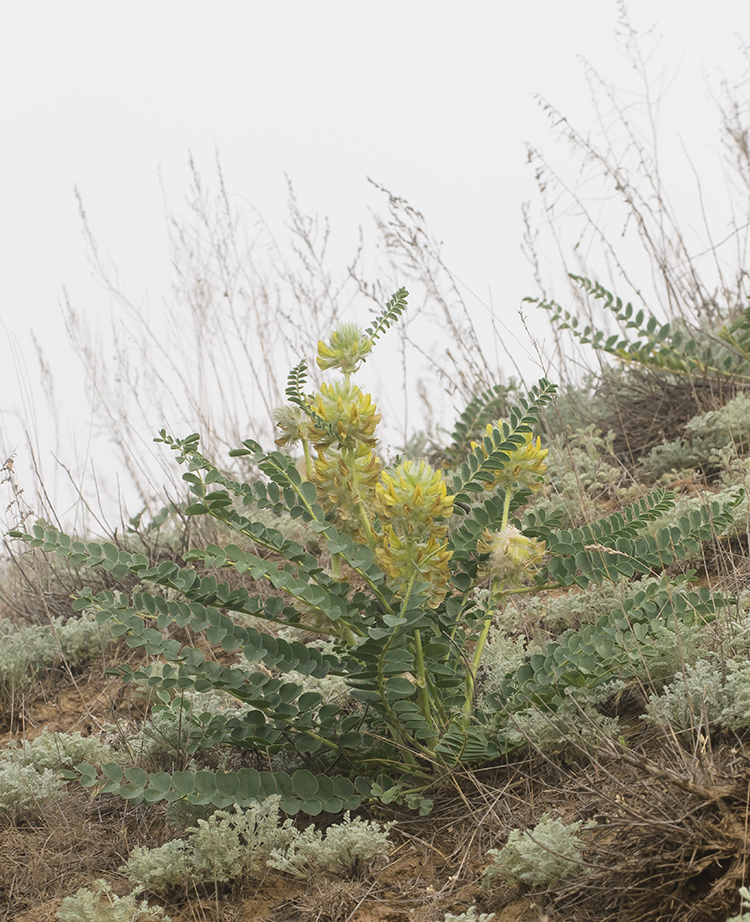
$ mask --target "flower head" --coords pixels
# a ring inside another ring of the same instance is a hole
[[[526,579],[533,575],[541,564],[546,549],[543,541],[525,536],[520,530],[510,524],[497,533],[485,529],[477,545],[477,551],[489,554],[488,568],[490,575],[504,583],[506,587],[520,587]]]
[[[322,370],[337,368],[347,376],[356,372],[371,350],[374,342],[367,337],[361,327],[353,323],[343,323],[331,332],[328,343],[319,340],[317,363]]]
[[[448,519],[453,513],[453,496],[447,493],[447,487],[440,470],[436,470],[424,461],[406,460],[393,470],[383,472],[380,483],[376,486],[377,509],[380,519],[408,533],[428,532],[436,526],[436,519]]]
[[[453,553],[448,549],[446,520],[453,512],[453,496],[449,494],[441,471],[434,469],[424,461],[406,460],[391,471],[384,471],[375,488],[375,506],[381,526],[380,543],[376,551],[376,561],[391,578],[399,592],[414,576],[429,583],[428,604],[434,608],[441,602],[447,592],[449,576],[448,565]]]
[[[272,418],[283,434],[275,440],[275,444],[281,447],[294,444],[304,438],[308,438],[309,422],[300,408],[290,405],[283,405],[272,410]]]
[[[511,452],[507,452],[509,457],[500,470],[496,471],[494,479],[485,486],[489,490],[500,486],[507,490],[513,489],[515,485],[520,484],[535,492],[543,485],[543,476],[547,469],[545,461],[549,449],[542,449],[540,437],[534,439],[531,432],[523,433],[524,440],[523,444]],[[493,430],[501,426],[502,420],[486,426],[486,432],[488,436],[492,435]],[[470,447],[475,448],[479,447],[479,443],[473,441]],[[482,450],[486,457],[489,451],[482,445]]]
[[[312,398],[311,405],[314,412],[330,426],[326,428],[313,422],[310,427],[310,440],[319,451],[332,446],[344,449],[352,449],[360,443],[372,448],[377,442],[373,435],[381,417],[369,394],[364,394],[357,386],[344,381],[338,381],[331,385],[323,384],[319,393]]]

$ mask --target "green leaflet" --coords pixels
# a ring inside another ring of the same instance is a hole
[[[306,770],[299,770],[292,773],[262,771],[246,768],[233,772],[201,770],[193,771],[148,773],[138,768],[124,769],[112,762],[102,767],[101,776],[97,775],[95,767],[88,765],[76,765],[76,770],[87,788],[100,783],[102,793],[115,793],[135,803],[183,800],[195,804],[210,804],[220,810],[234,804],[245,807],[276,794],[281,795],[283,808],[290,816],[302,812],[313,817],[324,811],[331,813],[357,809],[362,799],[347,777],[315,774]]]
[[[627,304],[597,283],[572,274],[570,278],[586,293],[614,315],[626,331],[634,330],[637,340],[615,334],[607,337],[604,332],[582,324],[577,316],[565,310],[556,302],[530,298],[524,300],[548,311],[553,325],[560,330],[568,330],[582,344],[607,353],[623,361],[686,377],[731,378],[745,382],[750,381],[750,368],[748,346],[750,342],[750,312],[745,312],[716,334],[723,344],[721,349],[702,330],[696,330],[694,336],[673,327],[670,323],[663,324],[654,316]]]

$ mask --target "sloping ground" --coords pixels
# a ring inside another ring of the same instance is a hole
[[[434,810],[425,818],[385,804],[361,811],[362,816],[381,823],[397,822],[389,835],[394,846],[385,866],[376,862],[347,877],[321,873],[302,881],[271,868],[246,874],[229,882],[140,894],[153,908],[163,906],[175,922],[408,922],[442,922],[449,912],[471,922],[492,912],[496,922],[682,922],[724,922],[738,907],[737,888],[746,881],[750,792],[750,713],[724,724],[709,715],[714,702],[706,694],[686,727],[642,721],[655,685],[631,684],[597,705],[599,716],[617,722],[616,734],[586,724],[588,711],[561,736],[528,735],[529,745],[506,762],[452,778],[452,787],[436,794]],[[132,889],[121,869],[136,847],[156,847],[180,835],[163,804],[139,805],[70,782],[61,798],[14,815],[0,810],[0,921],[54,922],[65,898],[103,878],[121,898]],[[1,744],[38,739],[44,730],[101,738],[120,750],[132,746],[153,701],[143,690],[104,672],[109,665],[142,662],[143,652],[110,642],[86,656],[55,628],[50,636],[34,635],[40,651],[25,677],[5,684],[0,720]],[[578,434],[555,463],[553,489],[538,499],[550,508],[562,505],[573,521],[596,510],[611,512],[648,490],[604,443],[592,435]],[[533,829],[545,814],[580,826],[581,851],[570,874],[536,886],[506,885],[497,877],[483,887],[483,874],[512,831]],[[561,593],[540,607],[525,603],[501,615],[508,638],[542,642],[568,628],[595,620],[596,595]],[[54,571],[46,570],[38,580],[18,581],[3,591],[5,620],[40,628],[71,623],[70,594],[76,575],[67,574],[63,589],[55,586]],[[748,586],[747,540],[741,531],[707,546],[694,565],[702,583],[719,584],[738,596]],[[685,499],[725,488],[714,464],[708,470],[668,471],[658,476]],[[727,675],[741,618],[711,635],[717,674]],[[187,760],[180,747],[149,749],[150,768],[184,768]],[[687,663],[698,659],[696,634],[679,639],[683,685],[691,678]],[[80,922],[132,922],[103,906],[93,917],[80,915]],[[698,430],[688,447],[700,461],[704,437]],[[325,828],[341,818],[322,815],[315,822]],[[741,479],[748,457],[736,458]],[[205,652],[221,659],[225,654],[206,645]],[[682,443],[669,449],[678,457]]]
[[[520,761],[455,779],[455,790],[439,800],[432,814],[422,819],[380,807],[369,814],[374,820],[400,820],[392,836],[396,846],[387,867],[351,880],[333,878],[299,882],[275,871],[215,887],[150,900],[151,905],[164,905],[173,920],[229,920],[345,922],[431,922],[474,905],[500,922],[543,920],[725,920],[744,876],[747,851],[747,806],[750,789],[750,748],[739,738],[702,739],[694,752],[633,719],[634,704],[624,702],[623,727],[630,726],[628,746],[599,752],[595,759],[530,756]],[[0,919],[24,922],[53,922],[64,897],[102,877],[122,896],[130,889],[119,870],[135,845],[157,846],[176,834],[167,825],[163,806],[134,806],[113,795],[96,794],[71,784],[65,796],[37,819],[4,823],[0,837]],[[585,834],[584,873],[545,892],[523,893],[520,887],[479,886],[488,848],[499,846],[511,828],[531,826],[543,812],[596,824]],[[3,739],[32,738],[42,730],[97,732],[105,725],[130,720],[144,708],[118,680],[102,675],[101,661],[71,676],[47,676],[14,714],[15,733],[6,732]],[[113,663],[130,651],[113,649]]]

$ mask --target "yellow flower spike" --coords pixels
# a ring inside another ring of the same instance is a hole
[[[380,544],[376,551],[376,559],[380,567],[394,582],[396,591],[401,591],[415,575],[429,584],[428,604],[434,608],[441,602],[447,591],[449,575],[448,566],[452,554],[447,545],[447,524],[443,521],[452,515],[454,498],[449,495],[440,470],[435,470],[426,462],[405,461],[392,471],[384,471],[376,487],[375,508],[381,524]]]
[[[352,449],[361,443],[372,448],[377,442],[374,433],[381,417],[369,394],[364,394],[356,385],[340,381],[331,385],[323,384],[312,402],[312,408],[321,419],[329,423],[335,435],[321,426],[310,425],[310,440],[318,450],[332,446],[343,449]]]
[[[477,545],[477,551],[489,554],[488,571],[491,576],[503,582],[507,588],[516,588],[522,586],[525,581],[533,575],[542,563],[546,547],[544,541],[527,537],[518,528],[508,525],[498,533],[485,529]]]
[[[366,446],[361,444],[353,450],[343,453],[332,448],[320,449],[313,466],[312,479],[318,489],[318,498],[330,521],[343,532],[360,543],[366,543],[366,537],[362,531],[359,508],[360,501],[368,508],[374,500],[375,487],[380,471],[380,463],[376,455]]]
[[[418,462],[409,460],[399,465],[394,471],[384,471],[376,488],[376,510],[380,518],[409,533],[429,531],[436,524],[434,520],[451,517],[453,510],[453,497],[447,493],[447,486],[440,470],[436,470],[423,460]]]
[[[525,443],[509,454],[509,459],[501,470],[497,471],[493,480],[487,483],[485,489],[492,490],[499,486],[508,491],[519,484],[524,486],[535,492],[543,485],[543,476],[547,469],[545,462],[549,449],[541,449],[541,440],[538,436],[535,440],[531,433],[524,433]],[[488,424],[485,431],[488,436],[492,435],[493,429],[502,425],[499,420],[493,424]],[[472,449],[479,447],[479,443],[472,441],[471,445]],[[487,450],[481,445],[483,453],[487,456]]]
[[[353,323],[342,323],[331,333],[328,343],[321,340],[318,344],[317,364],[322,371],[337,367],[346,376],[356,372],[371,350],[374,342],[366,336],[361,327]]]

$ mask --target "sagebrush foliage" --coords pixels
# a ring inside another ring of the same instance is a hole
[[[218,811],[186,830],[187,838],[172,840],[157,848],[134,848],[123,870],[136,893],[146,890],[160,892],[194,887],[200,884],[231,882],[246,874],[256,873],[269,866],[301,880],[326,874],[344,876],[361,875],[375,859],[386,857],[392,848],[387,835],[392,824],[381,825],[345,815],[342,821],[329,827],[323,832],[311,825],[299,832],[288,819],[282,822],[280,817],[281,797],[273,796],[245,810]]]
[[[566,824],[560,820],[550,818],[545,812],[535,827],[526,831],[512,830],[505,845],[500,849],[490,849],[488,855],[493,860],[483,873],[484,884],[488,886],[498,877],[509,883],[521,882],[534,887],[547,887],[573,874],[581,874],[583,844],[578,834],[583,825],[582,821]]]
[[[52,618],[49,625],[36,625],[20,629],[5,620],[0,620],[0,702],[6,702],[29,686],[40,674],[64,662],[73,667],[99,654],[112,643],[113,637],[108,625],[98,623],[92,613],[84,613],[79,617],[67,619]]]
[[[378,408],[351,380],[379,336],[406,306],[402,289],[368,331],[347,325],[319,346],[318,365],[343,377],[309,395],[304,361],[290,373],[287,391],[291,406],[276,415],[284,448],[302,445],[300,460],[248,440],[236,451],[256,472],[249,481],[234,480],[200,453],[198,435],[177,440],[163,431],[158,439],[175,452],[193,499],[185,513],[212,517],[237,536],[235,542],[192,549],[183,560],[152,566],[144,554],[125,552],[112,543],[80,542],[40,524],[22,538],[32,546],[70,558],[73,565],[102,566],[118,580],[131,574],[139,581],[135,593],[83,591],[75,604],[160,662],[122,675],[152,684],[163,702],[219,691],[236,699],[238,711],[205,710],[184,742],[188,754],[213,746],[239,747],[269,760],[276,770],[146,772],[140,768],[78,766],[84,785],[99,784],[130,799],[245,807],[278,793],[287,813],[353,810],[365,796],[429,810],[428,792],[459,766],[484,764],[521,744],[514,715],[539,707],[554,715],[577,689],[594,690],[640,673],[665,622],[690,624],[713,618],[724,600],[717,594],[666,578],[642,588],[591,623],[525,655],[486,695],[480,695],[482,662],[494,617],[515,596],[652,576],[687,558],[732,521],[740,490],[661,525],[675,503],[674,495],[660,488],[606,517],[560,528],[560,510],[529,502],[540,495],[547,478],[547,451],[533,431],[540,410],[552,400],[556,388],[544,379],[493,423],[475,399],[456,427],[443,470],[417,458],[387,468],[377,453]],[[203,651],[169,636],[170,627],[186,627],[241,659],[237,665],[207,659]],[[269,513],[291,516],[316,537],[324,553],[316,553],[269,525]],[[349,690],[346,698],[327,701],[321,689],[308,690],[300,675],[321,682],[332,676]],[[257,593],[220,578],[223,570],[264,585]],[[325,649],[293,639],[295,631],[327,641]],[[297,770],[278,768],[291,751],[297,751]],[[506,395],[493,390],[485,395],[493,411]]]

